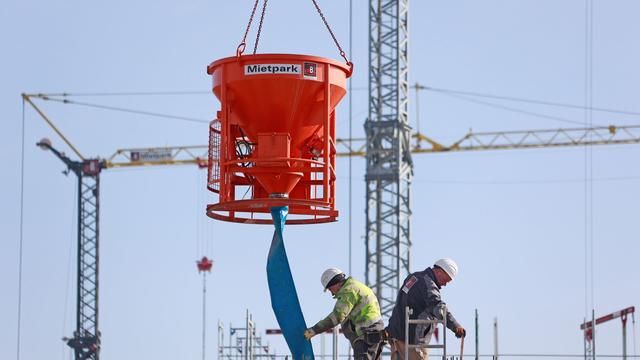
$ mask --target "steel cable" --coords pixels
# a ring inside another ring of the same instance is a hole
[[[22,116],[21,151],[21,167],[20,190],[20,202],[19,225],[19,243],[18,266],[18,293],[17,316],[17,334],[16,355],[16,359],[20,360],[21,340],[21,326],[22,304],[22,290],[23,268],[23,236],[24,198],[24,178],[25,156],[25,101],[23,97],[22,104]]]
[[[500,109],[508,111],[522,114],[542,118],[544,118],[561,122],[584,125],[584,122],[577,121],[555,116],[543,114],[538,113],[502,105],[497,104],[480,100],[472,99],[464,96],[447,93],[441,93],[441,94],[461,100],[465,101],[479,104]]]
[[[348,267],[349,275],[352,276],[352,182],[351,180],[353,171],[352,170],[352,156],[349,156],[348,163],[348,172],[349,176],[348,187],[348,257]],[[349,120],[349,152],[352,148],[353,113],[352,96],[352,77],[350,77],[348,81],[349,93],[348,102]],[[353,0],[349,0],[349,52],[353,54],[352,50],[353,36]]]
[[[62,329],[63,337],[66,333],[67,329],[67,321],[69,296],[70,280],[72,271],[73,263],[73,247],[75,236],[74,230],[77,225],[75,223],[73,219],[77,219],[77,207],[73,207],[71,219],[72,219],[71,224],[68,252],[67,271],[65,279],[65,296],[63,310],[63,324]],[[69,350],[71,353],[71,348],[69,347],[63,342],[62,347],[63,348],[62,355],[62,359],[64,359],[65,350]],[[78,192],[73,190],[73,204],[77,203]]]
[[[75,100],[53,98],[53,97],[44,96],[39,98],[43,99],[41,100],[58,102],[62,103],[102,109],[136,114],[164,118],[179,120],[198,123],[203,123],[207,124],[210,122],[208,120],[174,115],[167,114],[147,111],[142,110],[138,110],[92,103],[73,101]]]
[[[422,86],[420,89],[439,93],[454,94],[488,98],[516,102],[521,102],[542,105],[560,107],[571,108],[581,110],[590,110],[602,112],[616,113],[619,114],[640,116],[640,112],[598,107],[586,107],[584,106],[566,103],[530,99],[515,97],[498,95],[476,92],[439,88],[426,86]]]
[[[635,316],[633,312],[632,315],[632,327],[633,339],[633,343],[634,357],[638,356],[637,355],[636,350],[636,329]]]

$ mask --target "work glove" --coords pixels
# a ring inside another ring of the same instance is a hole
[[[306,340],[310,340],[312,337],[316,335],[315,331],[313,329],[309,328],[304,331],[304,336]]]
[[[458,338],[462,338],[466,336],[466,330],[462,327],[457,327],[455,330],[455,336]]]

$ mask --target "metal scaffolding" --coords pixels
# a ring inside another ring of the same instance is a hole
[[[261,336],[256,336],[256,327],[251,315],[247,309],[244,327],[234,327],[229,323],[228,336],[228,342],[225,346],[225,329],[223,324],[219,320],[218,325],[218,360],[248,360],[261,359],[276,360],[277,355],[273,352],[268,343],[264,345]]]

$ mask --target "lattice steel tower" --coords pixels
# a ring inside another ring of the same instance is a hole
[[[64,173],[73,172],[78,178],[78,219],[77,230],[78,234],[77,255],[77,287],[76,310],[76,329],[71,338],[64,338],[68,346],[75,350],[75,360],[99,360],[100,348],[100,332],[98,326],[99,270],[99,176],[101,171],[105,166],[104,162],[97,159],[83,159],[79,161],[72,160],[63,153],[52,147],[49,141],[44,139],[37,144],[42,149],[52,151],[69,169]]]
[[[366,282],[375,291],[380,303],[383,316],[390,316],[400,284],[409,271],[411,242],[410,233],[411,204],[410,199],[413,170],[410,145],[411,129],[408,122],[408,39],[408,0],[370,0],[369,15],[369,116],[365,123],[366,141],[366,230]]]

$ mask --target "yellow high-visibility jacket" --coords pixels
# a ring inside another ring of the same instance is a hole
[[[313,331],[317,334],[321,333],[338,325],[348,320],[353,324],[357,336],[362,335],[362,330],[381,321],[381,313],[378,301],[372,290],[361,282],[349,277],[334,297],[337,301],[332,312],[325,318],[312,327]]]

